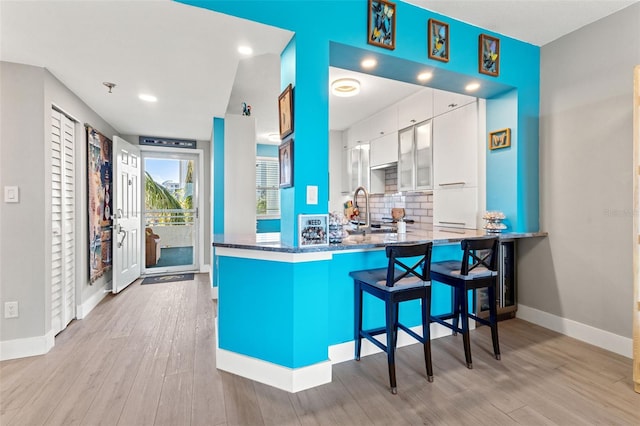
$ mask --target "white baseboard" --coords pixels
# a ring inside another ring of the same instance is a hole
[[[55,341],[55,335],[53,331],[49,331],[46,335],[5,341],[0,341],[0,361],[15,359],[45,354],[54,347]]]
[[[210,273],[211,271],[211,265],[209,264],[202,264],[204,265],[200,265],[200,269],[199,272],[202,273]]]
[[[268,362],[222,349],[217,348],[216,353],[216,368],[262,383],[293,393],[301,391],[324,384],[331,382],[332,376],[332,367],[331,362],[327,361],[305,367],[292,369]]]
[[[213,300],[217,300],[218,298],[218,288],[216,285],[215,287],[211,287],[211,297]]]
[[[350,341],[340,344],[329,346],[329,357],[332,364],[336,364],[342,362],[354,360],[355,345],[355,341]],[[451,330],[437,323],[432,323],[430,329],[430,334],[431,340],[442,337],[451,335]],[[382,350],[366,339],[362,339],[361,356],[362,357],[381,352]],[[399,330],[398,336],[397,347],[401,347],[413,344],[420,343],[403,330]],[[409,328],[418,335],[422,335],[422,325]],[[386,332],[376,337],[386,345]],[[470,320],[469,325],[470,329],[475,329],[475,321]]]
[[[564,318],[520,304],[519,303],[516,315],[519,318],[568,336],[613,352],[631,359],[633,343],[631,339],[572,320]]]
[[[107,285],[105,282],[105,285],[93,294],[90,298],[80,305],[77,305],[76,310],[76,319],[84,319],[102,300],[109,293],[106,289]]]

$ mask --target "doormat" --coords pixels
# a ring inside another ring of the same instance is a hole
[[[148,284],[166,283],[171,282],[186,281],[190,281],[194,279],[194,273],[187,273],[185,274],[174,274],[159,276],[150,277],[144,278],[141,284],[143,285]]]

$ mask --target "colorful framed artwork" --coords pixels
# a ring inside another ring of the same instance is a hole
[[[496,77],[499,76],[500,48],[500,39],[482,33],[479,37],[478,52],[479,50],[478,59],[479,71],[480,73]]]
[[[395,49],[396,17],[396,4],[389,1],[383,0],[368,0],[368,43],[380,47],[392,50]]]
[[[280,173],[279,182],[279,188],[288,188],[293,186],[293,139],[290,139],[280,144],[279,149],[279,169]]]
[[[489,133],[489,137],[488,144],[490,150],[498,149],[502,148],[511,147],[511,133],[510,128],[506,128],[500,130],[494,131]]]
[[[278,103],[279,117],[279,124],[280,138],[283,139],[292,133],[293,133],[293,89],[290,83],[285,90],[279,95]]]
[[[428,58],[445,62],[449,62],[449,25],[443,22],[433,19],[429,19],[428,24]]]

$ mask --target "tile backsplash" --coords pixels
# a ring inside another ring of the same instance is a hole
[[[416,223],[433,224],[433,196],[431,191],[424,192],[410,192],[399,194],[372,194],[370,197],[371,221],[380,221],[384,217],[391,217],[391,209],[397,207],[405,208],[405,219],[413,219]]]

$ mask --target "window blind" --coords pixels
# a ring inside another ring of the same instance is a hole
[[[278,158],[262,157],[258,157],[256,163],[256,213],[258,217],[263,216],[280,216],[279,169]]]

